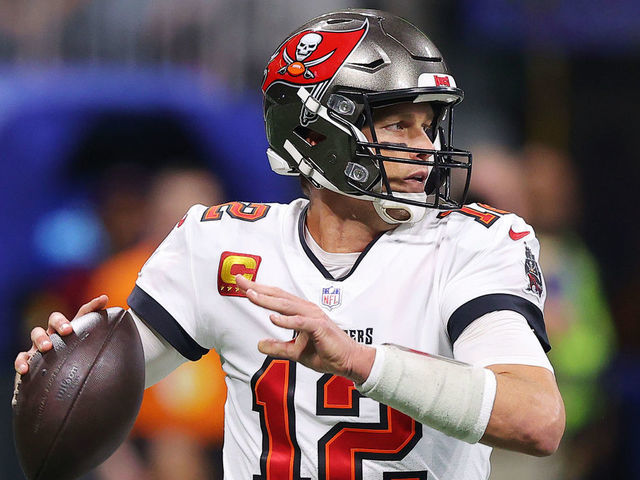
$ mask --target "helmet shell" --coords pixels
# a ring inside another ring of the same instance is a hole
[[[348,195],[360,196],[373,189],[380,189],[382,162],[374,157],[357,154],[366,150],[361,144],[365,140],[360,129],[366,124],[373,125],[372,112],[375,107],[398,102],[423,101],[435,102],[443,107],[437,110],[438,121],[442,120],[451,107],[462,100],[463,94],[450,74],[440,52],[430,39],[415,26],[400,17],[376,10],[348,9],[322,15],[308,22],[290,34],[276,50],[265,69],[263,83],[265,128],[270,147],[290,168],[289,174],[300,173],[323,186]],[[356,163],[366,171],[365,180],[356,182],[346,174],[349,163]],[[440,139],[447,146],[447,139]]]

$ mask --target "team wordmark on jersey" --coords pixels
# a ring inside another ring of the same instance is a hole
[[[373,328],[370,327],[365,329],[346,329],[344,330],[351,338],[359,343],[363,343],[369,345],[373,344]]]
[[[229,296],[246,297],[246,294],[242,292],[236,283],[235,275],[240,274],[249,280],[256,281],[257,273],[261,260],[260,256],[248,254],[225,251],[221,255],[218,272],[218,291],[221,296]]]
[[[525,290],[533,293],[540,297],[543,291],[542,283],[542,279],[539,267],[535,257],[531,250],[525,242],[525,254],[526,258],[525,263],[525,273],[526,273],[529,285]]]

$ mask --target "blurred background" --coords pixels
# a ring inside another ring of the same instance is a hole
[[[13,388],[13,358],[29,346],[28,333],[34,325],[43,325],[54,308],[72,316],[80,305],[97,293],[109,293],[112,305],[124,306],[141,264],[191,204],[235,200],[286,202],[300,195],[297,182],[272,174],[266,161],[260,90],[263,70],[271,54],[289,32],[317,14],[344,7],[380,8],[401,15],[424,30],[437,43],[467,98],[456,111],[456,145],[475,153],[471,198],[518,213],[536,228],[542,244],[541,261],[548,289],[546,322],[553,349],[550,354],[567,407],[567,432],[557,455],[541,460],[495,451],[491,479],[640,479],[640,305],[640,233],[636,203],[640,166],[636,145],[640,96],[640,3],[635,0],[353,0],[181,0],[0,0],[0,235],[1,383],[4,401],[0,409],[0,478],[23,479],[12,444],[10,399]],[[221,479],[220,453],[225,386],[214,352],[196,364],[184,366],[145,394],[142,412],[129,441],[87,480]]]

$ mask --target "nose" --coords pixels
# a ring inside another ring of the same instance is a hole
[[[424,150],[434,150],[435,148],[433,143],[426,132],[421,128],[412,138],[411,144],[409,146],[413,148]],[[413,158],[419,160],[426,161],[433,155],[428,153],[421,153],[413,152],[412,155]]]

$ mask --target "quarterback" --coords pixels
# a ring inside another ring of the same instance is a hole
[[[266,66],[262,87],[269,162],[275,173],[299,176],[306,197],[285,205],[234,201],[214,206],[193,206],[144,265],[128,302],[144,343],[147,384],[153,384],[186,360],[196,361],[211,348],[220,355],[229,390],[225,410],[224,468],[227,479],[420,480],[488,479],[492,446],[542,456],[556,451],[564,429],[564,408],[546,352],[550,348],[542,319],[546,287],[538,265],[539,245],[531,226],[514,214],[481,204],[463,204],[471,173],[471,153],[453,147],[453,109],[464,97],[434,44],[410,23],[387,13],[370,10],[346,10],[319,16],[292,33],[276,50]],[[32,351],[51,349],[48,333],[69,334],[72,328],[62,313],[51,314],[48,329],[32,330],[33,349],[17,355],[15,369],[24,374]],[[79,315],[105,306],[108,300],[102,295],[80,308]]]

